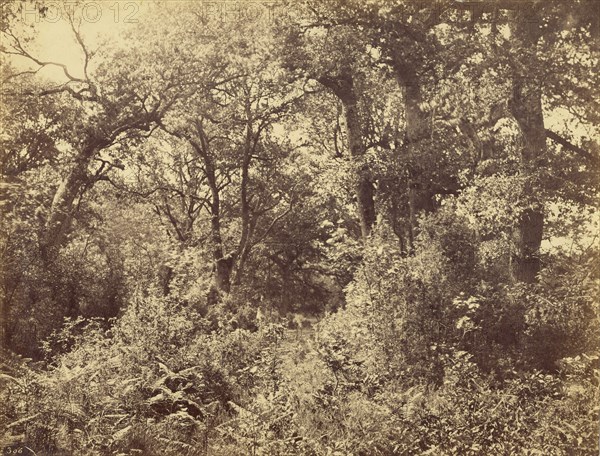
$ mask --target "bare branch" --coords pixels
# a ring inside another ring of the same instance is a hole
[[[2,51],[4,54],[13,55],[24,57],[38,65],[39,67],[54,66],[61,68],[65,76],[71,81],[84,83],[88,83],[88,80],[73,76],[66,65],[58,62],[50,61],[44,61],[37,58],[27,51],[23,46],[21,42],[9,29],[3,32],[14,40],[13,48],[16,51]]]
[[[73,16],[70,13],[69,18],[69,23],[70,25],[76,40],[83,52],[84,56],[84,68],[83,70],[86,80],[89,81],[88,70],[89,62],[92,55],[88,50],[85,45],[81,36],[80,29],[81,19],[76,29]]]
[[[254,246],[260,243],[265,240],[277,223],[285,217],[292,211],[293,207],[293,199],[291,197],[289,207],[285,211],[278,216],[273,219],[270,224],[265,231],[252,245]]]
[[[62,93],[66,92],[75,98],[81,101],[89,101],[93,100],[93,96],[86,96],[85,93],[91,91],[87,88],[84,88],[78,91],[74,89],[68,85],[68,83],[62,85],[44,90],[37,92],[31,91],[27,91],[23,93],[27,95],[38,96],[43,96]]]
[[[4,84],[11,80],[21,76],[29,74],[34,75],[38,73],[41,69],[41,67],[36,70],[30,70],[24,71],[10,75],[3,79],[2,83]]]

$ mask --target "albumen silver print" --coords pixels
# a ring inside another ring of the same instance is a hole
[[[245,0],[219,1],[133,0],[0,0],[0,447],[2,455],[73,456],[595,456],[599,455],[600,376],[600,248],[599,239],[600,3],[595,0]]]

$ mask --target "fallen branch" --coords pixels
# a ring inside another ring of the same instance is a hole
[[[37,418],[40,414],[39,413],[25,418],[20,419],[6,426],[6,429],[11,429],[15,427],[19,426],[33,420]]]

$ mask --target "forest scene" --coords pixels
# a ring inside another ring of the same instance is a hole
[[[291,0],[269,1],[0,1],[0,446],[3,455],[284,456],[474,455],[575,456],[599,455],[600,373],[600,252],[599,248],[600,4],[594,0]]]

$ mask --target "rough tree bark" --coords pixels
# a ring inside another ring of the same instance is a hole
[[[48,216],[46,220],[40,242],[42,258],[47,265],[53,264],[64,241],[74,214],[74,202],[89,179],[87,169],[97,152],[107,145],[106,141],[93,140],[83,148],[65,177],[60,184],[54,196]]]
[[[219,292],[229,293],[231,284],[231,275],[233,258],[225,258],[221,230],[221,212],[220,191],[216,176],[216,171],[214,163],[209,151],[209,146],[207,137],[200,123],[197,123],[196,128],[199,136],[200,142],[189,140],[195,151],[203,159],[206,181],[210,190],[210,202],[209,207],[211,218],[211,230],[212,252],[214,264],[214,281],[215,287]]]
[[[431,131],[428,115],[421,107],[423,99],[420,85],[414,67],[403,60],[396,58],[392,63],[398,83],[402,87],[404,105],[407,152],[409,160],[413,161],[419,154],[419,149],[422,145],[422,141],[430,137]],[[423,183],[419,172],[417,168],[409,166],[407,170],[407,184],[409,223],[408,222],[407,236],[409,252],[413,250],[417,216],[422,210],[432,211],[434,207],[433,199],[433,192]]]
[[[241,282],[245,265],[250,253],[254,228],[254,224],[252,218],[250,202],[248,194],[248,188],[250,179],[249,174],[249,170],[252,158],[252,152],[255,147],[258,140],[258,132],[254,132],[253,127],[253,119],[249,100],[247,100],[246,107],[246,120],[247,120],[245,141],[242,160],[241,172],[240,195],[241,221],[241,235],[240,240],[236,254],[237,260],[235,265],[234,282],[238,286]]]
[[[355,91],[352,77],[348,74],[337,77],[324,77],[318,78],[319,82],[333,92],[341,102],[343,106],[346,135],[351,156],[358,163],[355,179],[355,188],[362,238],[368,237],[375,223],[376,217],[374,198],[374,188],[368,167],[364,160],[366,148],[363,136],[363,124],[359,113],[358,100]]]
[[[514,237],[515,245],[515,252],[511,261],[513,277],[518,281],[530,283],[534,282],[541,267],[539,254],[543,235],[544,216],[543,211],[543,205],[531,183],[532,174],[534,173],[538,163],[538,159],[543,155],[546,147],[546,135],[543,118],[540,88],[532,81],[519,80],[514,83],[511,105],[511,111],[521,130],[522,139],[521,172],[525,180],[524,194],[529,198],[528,206],[520,216]]]
[[[230,289],[232,264],[234,259],[233,257],[225,257],[224,254],[220,222],[221,217],[220,212],[220,200],[218,188],[213,174],[212,178],[208,179],[211,192],[211,201],[210,205],[211,215],[211,234],[213,245],[213,256],[215,263],[215,284],[218,290],[229,294]]]
[[[539,253],[543,236],[544,217],[543,204],[532,184],[532,178],[546,149],[546,131],[544,125],[542,102],[542,90],[538,81],[534,78],[516,71],[513,83],[513,94],[509,104],[509,108],[521,131],[522,144],[521,151],[520,171],[525,180],[525,186],[524,193],[529,199],[527,207],[520,216],[514,236],[515,251],[511,261],[511,271],[515,280],[528,283],[534,282],[541,266]],[[514,26],[515,37],[521,42],[525,49],[533,48],[541,35],[541,29],[535,22],[523,20],[516,20]]]

